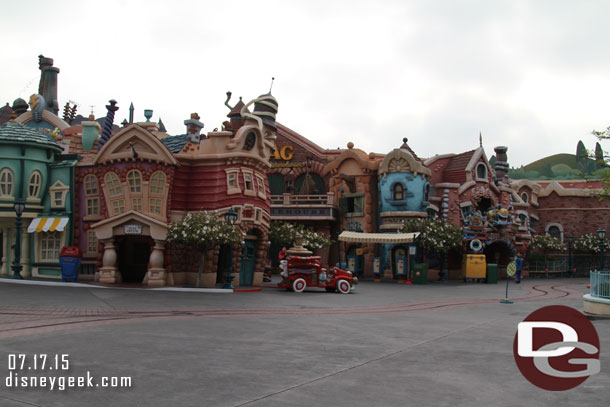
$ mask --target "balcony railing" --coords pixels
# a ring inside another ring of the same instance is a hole
[[[281,195],[271,195],[271,205],[285,205],[289,206],[306,205],[317,205],[336,206],[335,195],[332,191],[328,193],[323,195],[302,195],[288,194],[288,193]]]
[[[590,272],[590,292],[591,296],[605,298],[610,299],[610,271],[600,271],[594,270]]]

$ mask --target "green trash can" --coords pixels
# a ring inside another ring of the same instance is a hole
[[[498,278],[498,268],[497,264],[487,264],[487,276],[486,280],[487,284],[497,284]]]
[[[416,284],[426,284],[427,282],[427,276],[428,268],[427,264],[423,263],[417,263],[414,265],[413,276],[413,283]]]

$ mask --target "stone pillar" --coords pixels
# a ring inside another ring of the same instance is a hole
[[[21,255],[21,261],[22,267],[21,276],[25,279],[31,278],[30,253],[30,236],[28,232],[27,233],[27,228],[24,227],[22,230]]]
[[[9,253],[10,247],[10,243],[8,239],[8,228],[2,228],[2,239],[3,249],[2,251],[3,255],[1,260],[1,264],[0,275],[4,277],[8,276],[8,269],[9,271],[7,253]]]
[[[117,264],[117,255],[114,244],[114,239],[113,238],[104,240],[104,252],[102,262],[102,266],[99,271],[99,283],[118,283],[121,281],[120,274],[116,266]]]
[[[154,245],[149,258],[148,270],[143,283],[153,287],[158,287],[165,286],[166,282],[166,271],[164,267],[164,257],[165,241],[159,240],[155,240]]]

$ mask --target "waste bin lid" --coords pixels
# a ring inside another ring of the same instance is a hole
[[[82,257],[82,252],[80,248],[75,246],[65,246],[60,249],[60,257],[78,257],[78,258]]]

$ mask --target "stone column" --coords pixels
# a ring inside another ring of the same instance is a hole
[[[24,279],[28,279],[31,278],[30,255],[30,237],[26,227],[22,228],[21,257],[22,270],[21,274]]]
[[[120,276],[118,270],[116,266],[117,260],[117,255],[114,244],[114,239],[113,238],[104,240],[104,252],[102,262],[102,266],[99,271],[100,274],[99,279],[99,283],[116,283],[120,282]]]
[[[8,229],[4,227],[2,229],[2,239],[3,249],[2,251],[3,255],[1,260],[1,264],[0,275],[5,277],[8,276],[8,259],[7,254],[10,249],[10,243],[8,239]]]
[[[148,270],[143,283],[153,287],[158,287],[165,286],[166,282],[166,271],[164,267],[164,257],[165,241],[159,240],[155,240],[154,245],[149,258]]]

